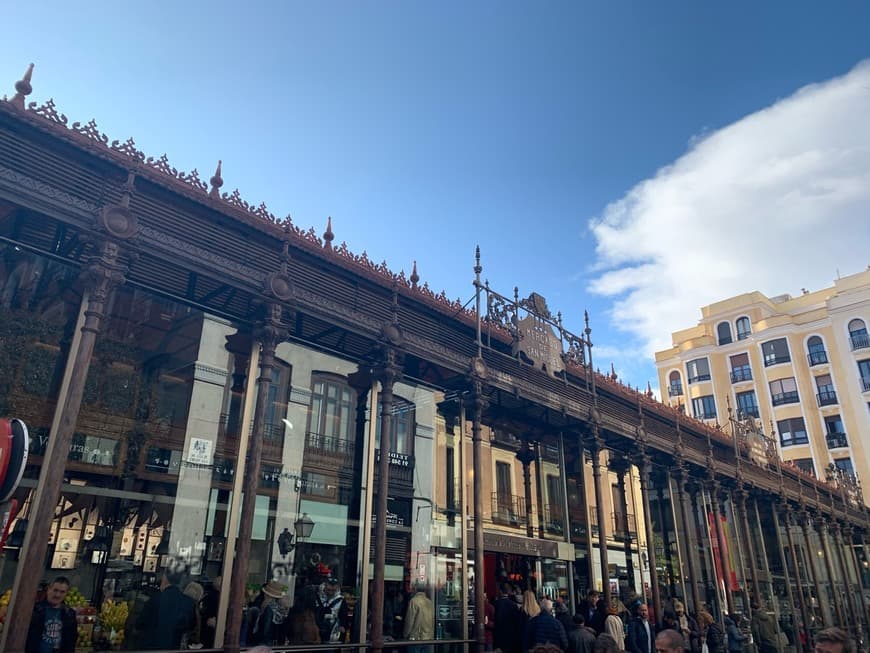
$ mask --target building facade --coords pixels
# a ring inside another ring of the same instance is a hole
[[[481,254],[474,258],[476,306],[472,311],[431,291],[416,272],[398,274],[334,242],[331,222],[321,237],[243,201],[237,192],[223,194],[220,164],[208,183],[101,134],[94,124],[69,123],[51,102],[29,105],[30,72],[0,106],[0,417],[20,417],[31,429],[29,454],[0,568],[0,590],[9,590],[6,625],[27,622],[40,580],[63,574],[98,611],[114,600],[130,613],[122,629],[106,611],[99,645],[137,647],[136,611],[153,598],[163,572],[203,584],[215,599],[216,624],[207,644],[237,652],[251,616],[247,603],[267,581],[279,584],[294,605],[303,603],[328,580],[336,579],[351,610],[340,639],[381,651],[388,636],[402,638],[393,616],[411,585],[425,584],[436,609],[435,639],[484,648],[484,604],[502,581],[574,604],[592,587],[621,598],[643,597],[659,616],[668,599],[680,596],[690,608],[747,613],[755,598],[799,641],[796,627],[840,623],[858,632],[866,619],[868,511],[843,485],[811,477],[762,446],[747,422],[734,438],[595,371],[589,321],[572,333],[539,295],[503,297],[481,281]],[[23,651],[23,630],[6,626],[0,650]]]
[[[655,354],[662,394],[671,405],[684,407],[689,414],[708,423],[723,425],[735,417],[756,419],[775,438],[784,461],[820,478],[855,477],[865,486],[870,480],[870,335],[870,270],[837,279],[832,287],[794,297],[785,294],[771,299],[756,291],[702,307],[702,319],[696,327],[673,333],[673,348]]]

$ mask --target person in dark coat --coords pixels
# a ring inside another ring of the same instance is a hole
[[[561,623],[566,633],[567,634],[576,627],[569,612],[562,599],[558,598],[553,603],[553,610],[555,618]]]
[[[507,583],[503,583],[500,588],[500,594],[494,603],[495,614],[494,619],[493,644],[494,649],[499,649],[505,653],[519,653],[522,640],[522,633],[520,629],[522,621],[519,607],[513,597],[511,589]]]
[[[584,615],[579,611],[573,618],[575,628],[568,632],[567,635],[569,642],[569,653],[592,653],[596,635],[595,631],[586,625]]]
[[[578,611],[584,615],[585,621],[587,627],[593,627],[592,621],[597,610],[598,602],[600,598],[600,593],[594,589],[589,589],[587,593],[587,597],[578,604]]]
[[[634,615],[628,624],[628,632],[626,642],[626,648],[631,653],[654,653],[655,649],[655,629],[648,619],[649,614],[648,607],[645,603],[638,603],[634,610]]]
[[[137,627],[142,634],[141,648],[155,650],[173,650],[179,648],[183,634],[195,626],[195,614],[196,606],[192,598],[183,594],[178,586],[181,579],[181,574],[173,571],[164,571],[160,585],[160,592],[146,603],[137,622]]]
[[[540,644],[551,644],[557,646],[563,651],[567,650],[568,642],[566,633],[562,625],[553,615],[553,605],[549,599],[543,599],[540,604],[541,611],[538,615],[530,619],[526,625],[524,637],[524,650],[528,651]]]
[[[77,637],[77,625],[75,611],[63,604],[70,585],[67,577],[59,576],[48,587],[45,593],[45,598],[36,603],[31,619],[25,646],[26,653],[40,653],[45,650],[56,651],[63,653],[72,653],[75,648]]]

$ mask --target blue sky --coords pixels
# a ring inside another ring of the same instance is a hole
[[[655,377],[651,351],[669,344],[671,331],[696,323],[701,305],[755,288],[771,295],[828,286],[839,271],[856,273],[870,263],[867,222],[870,188],[870,66],[859,64],[870,56],[870,5],[864,2],[760,2],[222,2],[86,3],[85,9],[55,2],[16,3],[4,10],[5,35],[0,44],[0,93],[10,93],[29,62],[36,63],[31,100],[53,99],[70,120],[95,120],[111,139],[132,137],[149,156],[168,155],[173,166],[209,177],[222,158],[224,188],[321,233],[330,214],[337,240],[407,273],[415,259],[422,279],[452,297],[470,299],[474,245],[480,244],[485,277],[502,293],[537,291],[579,332],[586,307],[591,313],[597,363],[605,369],[613,359],[626,382],[643,386]],[[791,263],[815,226],[837,224],[840,241],[806,251],[798,267]],[[824,187],[811,202],[795,199],[816,183]],[[767,225],[769,240],[746,238],[758,225]],[[742,250],[745,256],[728,258],[724,250]]]

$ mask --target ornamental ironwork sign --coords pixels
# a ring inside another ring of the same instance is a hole
[[[492,290],[487,283],[478,287],[485,296],[485,312],[481,317],[482,345],[491,348],[493,338],[499,332],[509,335],[512,341],[512,353],[519,359],[551,374],[558,375],[569,365],[586,367],[588,340],[564,328],[561,313],[555,315],[551,313],[543,296],[535,292],[521,299],[515,287],[513,299]]]

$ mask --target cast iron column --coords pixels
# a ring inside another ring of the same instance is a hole
[[[709,489],[714,519],[714,535],[718,543],[720,567],[723,576],[722,580],[725,592],[727,609],[729,614],[734,614],[734,606],[730,580],[730,559],[728,555],[727,543],[721,522],[721,516],[724,512],[721,505],[721,495],[719,482],[714,478],[710,483]]]
[[[817,522],[817,531],[819,535],[825,560],[826,568],[830,585],[834,600],[835,610],[837,615],[838,623],[843,625],[846,622],[838,590],[836,584],[836,580],[831,559],[830,548],[828,544],[827,537],[828,525],[825,517],[821,517]]]
[[[229,588],[227,621],[224,637],[224,653],[237,653],[240,649],[240,636],[246,584],[250,557],[251,539],[257,494],[261,478],[261,461],[263,445],[263,426],[274,364],[274,356],[281,332],[281,307],[277,304],[269,304],[265,307],[267,315],[255,333],[255,337],[260,343],[259,374],[257,381],[257,396],[245,464],[245,473],[239,520],[239,529]],[[242,423],[242,429],[247,427]]]
[[[395,306],[396,298],[394,294],[394,321],[385,325],[382,330],[381,341],[381,357],[374,370],[374,376],[380,383],[379,403],[380,409],[380,445],[379,450],[377,495],[374,545],[375,549],[374,572],[371,589],[370,630],[372,650],[376,653],[384,649],[383,620],[385,593],[386,533],[389,484],[389,461],[392,421],[392,410],[394,401],[393,386],[402,377],[402,370],[398,348],[402,343],[402,337],[398,327],[395,323]]]
[[[854,528],[849,524],[845,524],[844,533],[849,543],[848,547],[852,563],[856,574],[862,618],[858,622],[865,623],[868,619],[868,611],[863,584],[863,579],[861,567],[855,550],[854,541]]]
[[[532,499],[530,473],[531,473],[531,463],[537,459],[531,442],[529,442],[527,436],[523,436],[520,449],[516,454],[516,458],[521,462],[523,469],[524,495],[527,537],[534,538],[534,526],[531,515],[532,509]]]
[[[804,508],[801,513],[800,519],[802,531],[804,536],[808,562],[810,569],[815,590],[815,597],[820,607],[822,606],[822,595],[815,563],[815,552],[810,537],[810,516],[808,511]],[[820,611],[823,624],[827,626],[826,611],[823,607]]]
[[[657,560],[655,552],[654,534],[649,496],[650,486],[650,473],[651,461],[649,456],[646,452],[645,446],[643,446],[640,453],[639,464],[641,495],[643,504],[645,528],[647,543],[647,552],[650,570],[651,589],[653,597],[654,613],[659,620],[662,613],[661,600],[657,567]]]
[[[782,565],[785,583],[788,594],[789,605],[791,610],[792,620],[792,628],[794,641],[800,641],[800,631],[799,624],[796,613],[796,604],[794,598],[794,584],[792,583],[787,561],[785,555],[777,505],[771,500],[769,506],[776,535],[776,544],[781,565]],[[799,595],[801,590],[799,581],[796,581]]]
[[[474,590],[475,637],[478,652],[482,653],[486,650],[485,631],[485,604],[486,600],[484,580],[483,487],[482,483],[483,463],[483,443],[481,434],[482,418],[487,402],[485,391],[486,386],[487,368],[479,355],[472,362],[469,376],[472,388],[470,400],[472,413],[473,473],[474,526],[475,570],[475,585]],[[463,514],[463,528],[465,528],[464,519]]]
[[[0,649],[14,653],[24,652],[27,636],[27,628],[36,598],[37,586],[36,580],[44,568],[49,534],[56,512],[73,434],[80,410],[88,372],[97,336],[101,330],[109,297],[114,289],[125,282],[127,266],[120,244],[134,236],[138,230],[137,220],[129,210],[129,200],[133,185],[133,177],[131,173],[119,204],[105,209],[98,220],[98,227],[106,236],[95,242],[95,253],[91,255],[82,273],[87,301],[78,349],[72,353],[72,368],[65,404],[56,406],[60,413],[57,430],[50,435],[30,510],[29,522],[17,567],[3,636],[6,642],[0,642]],[[22,626],[14,628],[8,626],[14,623]]]
[[[620,508],[623,514],[623,524],[625,529],[624,536],[624,552],[626,563],[629,589],[636,592],[636,583],[635,583],[631,533],[629,525],[629,519],[625,476],[630,473],[631,467],[630,462],[624,459],[619,462],[615,469],[617,476],[617,481],[621,497],[621,504]]]
[[[684,533],[686,539],[683,551],[688,565],[693,601],[693,610],[696,614],[702,605],[702,602],[698,586],[698,574],[694,564],[694,556],[689,547],[691,546],[692,534],[690,530],[686,506],[686,499],[685,495],[689,481],[688,475],[683,462],[679,461],[676,469],[679,509]]]
[[[601,482],[601,454],[603,447],[603,441],[600,436],[598,421],[593,418],[592,425],[593,478],[597,507],[596,508],[599,525],[599,554],[602,578],[602,596],[606,605],[610,606],[611,595],[610,591],[607,544],[607,527],[603,502],[603,494]]]
[[[857,636],[859,633],[859,621],[855,612],[854,599],[851,591],[847,567],[846,568],[843,552],[843,543],[841,535],[841,530],[839,522],[834,521],[832,526],[833,534],[833,541],[842,578],[842,582],[846,607],[853,625],[853,634]]]
[[[535,455],[535,460],[534,458],[536,477],[536,503],[538,530],[538,537],[543,540],[545,536],[544,510],[543,501],[543,488],[542,483],[544,483],[543,475],[541,469],[541,444],[540,440],[536,440],[533,444],[533,448]]]
[[[594,549],[592,540],[591,521],[591,517],[585,481],[586,476],[584,439],[582,435],[578,435],[579,456],[578,471],[580,478],[580,495],[582,503],[584,519],[586,530],[587,572],[588,583],[587,590],[594,586]]]
[[[791,528],[791,508],[787,501],[781,499],[780,507],[782,518],[785,528],[788,545],[790,550],[792,566],[795,574],[795,579],[798,589],[798,595],[804,629],[809,633],[810,616],[807,608],[804,590],[804,583],[800,571]],[[803,649],[808,650],[808,645]]]
[[[749,564],[751,579],[753,587],[753,600],[761,603],[762,600],[756,564],[757,559],[755,553],[755,548],[752,534],[750,530],[746,507],[747,494],[746,489],[742,487],[738,487],[734,494],[736,494],[737,506],[742,528],[747,553],[749,557]]]

